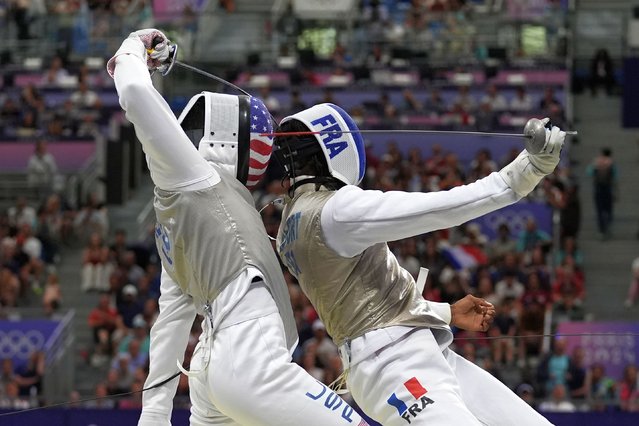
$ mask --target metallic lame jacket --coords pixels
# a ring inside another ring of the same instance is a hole
[[[339,345],[375,329],[400,325],[449,329],[447,323],[434,313],[418,291],[411,275],[401,267],[386,243],[375,244],[356,256],[349,258],[341,256],[326,245],[321,227],[321,211],[328,200],[334,195],[333,191],[323,190],[315,191],[315,184],[306,184],[297,189],[293,199],[288,199],[283,212],[282,220],[277,238],[277,248],[281,258],[290,271],[298,280],[302,289],[317,311],[331,337]]]
[[[193,296],[195,306],[200,310],[215,299],[225,287],[250,265],[262,273],[266,284],[277,305],[284,324],[288,347],[292,348],[297,343],[297,332],[286,284],[278,261],[267,235],[250,193],[237,179],[216,167],[222,181],[208,189],[182,192],[165,191],[156,187],[154,205],[157,219],[156,232],[156,243],[164,268],[185,294]]]

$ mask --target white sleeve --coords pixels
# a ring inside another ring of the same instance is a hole
[[[472,219],[514,203],[521,199],[505,182],[497,171],[473,183],[444,191],[426,193],[394,191],[385,192],[361,189],[355,186],[344,186],[324,206],[321,216],[321,225],[327,245],[341,255],[348,257],[355,256],[376,243],[392,241],[459,225]]]
[[[166,190],[178,190],[208,179],[216,183],[220,178],[215,171],[199,153],[183,131],[176,118],[166,102],[153,86],[150,75],[143,58],[144,46],[138,38],[132,37],[125,40],[115,59],[114,79],[121,107],[125,110],[127,119],[134,124],[136,133],[148,157],[151,176],[156,186]]]
[[[187,346],[191,328],[196,315],[196,311],[191,298],[182,292],[176,284],[163,269],[161,277],[161,294],[159,300],[159,314],[151,330],[149,373],[145,383],[145,388],[161,382],[178,372],[175,360],[183,361],[185,351]],[[175,378],[167,383],[143,393],[143,407],[138,426],[170,426],[170,421],[174,399],[179,379]]]

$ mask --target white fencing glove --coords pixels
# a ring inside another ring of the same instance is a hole
[[[124,40],[121,46],[112,58],[107,62],[107,71],[112,78],[115,67],[115,61],[118,56],[124,54],[131,54],[140,58],[146,63],[147,67],[151,73],[157,70],[163,72],[170,64],[170,40],[160,31],[156,29],[143,29],[131,33],[128,38]]]
[[[546,142],[542,150],[536,154],[531,154],[524,149],[515,160],[503,168],[499,173],[511,189],[516,192],[519,196],[524,197],[530,193],[541,180],[545,176],[553,172],[560,160],[560,155],[563,145],[565,139],[566,133],[554,125],[551,130],[546,129]],[[549,122],[549,118],[544,118],[542,121],[545,126]]]

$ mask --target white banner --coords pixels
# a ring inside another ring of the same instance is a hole
[[[347,13],[357,6],[355,0],[293,0],[293,8],[295,15],[302,19],[343,19],[347,17]]]

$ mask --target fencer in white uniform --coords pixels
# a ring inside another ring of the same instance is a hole
[[[278,132],[326,132],[307,135],[278,135],[275,139],[276,153],[285,167],[292,184],[284,209],[276,246],[282,260],[297,279],[340,349],[348,390],[367,415],[385,425],[548,425],[548,421],[487,372],[447,349],[453,338],[450,325],[472,330],[486,330],[494,315],[494,307],[486,301],[469,295],[452,305],[424,301],[412,276],[400,266],[385,243],[454,226],[516,202],[530,192],[545,175],[552,172],[559,161],[565,133],[556,127],[546,131],[546,143],[541,153],[532,155],[525,150],[511,163],[501,170],[473,183],[445,191],[429,193],[383,192],[357,188],[366,170],[362,134],[341,132],[358,130],[349,114],[333,104],[320,104],[283,119]]]
[[[257,184],[270,158],[272,141],[258,133],[272,130],[268,112],[261,101],[253,97],[217,94],[208,92],[193,96],[178,120],[152,84],[150,72],[167,66],[169,42],[160,31],[149,29],[132,33],[108,63],[107,69],[114,78],[119,100],[143,147],[155,186],[156,240],[162,263],[160,313],[151,331],[150,366],[145,388],[160,383],[178,371],[181,366],[191,327],[197,312],[204,316],[203,329],[188,372],[192,405],[190,419],[191,425],[362,425],[366,424],[349,405],[291,361],[291,353],[297,343],[296,329],[286,285],[278,262],[246,185]],[[144,392],[139,425],[169,425],[177,383],[175,379],[163,385]]]

